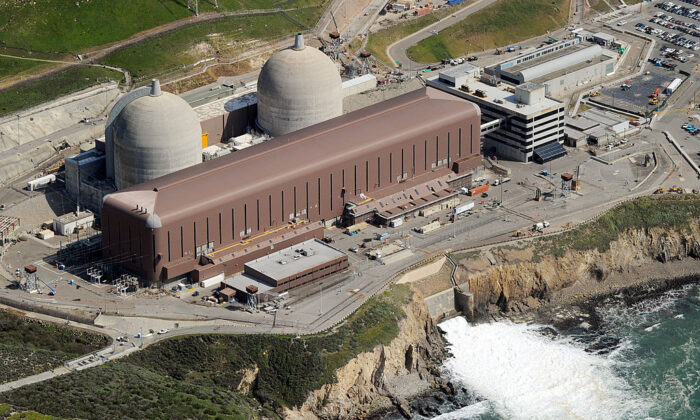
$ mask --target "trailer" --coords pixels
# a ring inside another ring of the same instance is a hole
[[[27,183],[27,190],[32,191],[47,187],[51,183],[55,182],[56,178],[55,174],[50,174],[45,176],[38,178],[32,180]]]
[[[682,79],[678,78],[675,78],[666,88],[666,93],[670,95],[676,91],[682,82]]]
[[[470,202],[459,206],[454,208],[454,214],[455,216],[463,213],[473,209],[474,207],[474,202]]]

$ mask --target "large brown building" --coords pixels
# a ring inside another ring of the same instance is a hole
[[[188,168],[108,195],[102,208],[103,246],[105,258],[142,277],[147,283],[164,281],[186,275],[195,281],[224,272],[228,275],[241,270],[243,262],[269,253],[270,248],[290,245],[322,234],[319,222],[339,220],[347,206],[405,191],[439,178],[460,179],[480,164],[480,110],[475,104],[428,87],[303,129],[229,155]]]

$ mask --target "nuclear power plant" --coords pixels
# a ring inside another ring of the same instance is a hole
[[[201,283],[213,278],[223,279],[244,271],[247,263],[302,242],[324,238],[324,228],[369,222],[381,226],[398,225],[404,218],[445,202],[452,203],[462,187],[471,187],[473,171],[481,166],[481,110],[477,105],[456,95],[427,87],[343,115],[344,86],[334,61],[316,48],[306,45],[302,35],[297,35],[293,45],[272,55],[260,72],[257,85],[257,104],[235,107],[227,114],[203,122],[182,98],[162,90],[157,80],[126,95],[114,105],[106,125],[104,143],[93,150],[66,161],[67,190],[79,195],[87,205],[99,203],[102,229],[102,260],[119,272],[137,276],[144,284],[161,285],[176,279]],[[209,143],[219,143],[238,136],[247,137],[248,144],[212,157],[203,154]],[[313,270],[302,280],[287,272],[276,291],[295,286],[320,275]],[[356,92],[357,82],[350,85]]]

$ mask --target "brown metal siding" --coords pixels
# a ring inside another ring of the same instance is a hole
[[[409,179],[432,171],[434,163],[448,157],[448,137],[457,139],[460,128],[463,134],[462,158],[478,153],[479,114],[475,107],[459,102],[460,108],[434,109],[424,91],[422,96],[415,93],[403,101],[394,101],[388,109],[376,108],[374,113],[361,110],[271,141],[128,189],[108,196],[103,210],[107,223],[104,239],[107,253],[122,252],[120,236],[132,231],[131,251],[144,256],[140,263],[128,265],[152,282],[168,261],[168,231],[170,231],[171,264],[183,258],[194,262],[195,247],[213,242],[215,250],[287,223],[290,214],[313,221],[330,220],[341,216],[343,209],[343,169],[345,173],[346,195],[364,193],[371,197],[376,191],[396,184],[401,172],[401,156],[404,151],[404,169]],[[142,192],[155,193],[155,212],[162,221],[163,227],[155,231],[156,253],[161,255],[154,274],[151,232],[144,227],[145,214],[136,216],[127,209],[137,206],[128,197],[140,197]],[[434,110],[442,123],[437,126],[429,120],[419,123],[402,115],[412,106],[418,106],[422,115]],[[367,136],[375,132],[367,123],[390,135],[390,140]],[[449,145],[449,162],[460,160],[459,148]],[[382,115],[389,112],[396,121],[383,121],[374,114]],[[432,92],[440,104],[444,97],[454,102],[454,97]],[[461,164],[454,167],[461,171],[468,169]],[[209,221],[209,237],[207,241],[207,217]],[[314,130],[323,132],[318,138]],[[235,215],[231,226],[231,210]],[[219,233],[219,213],[222,221]],[[282,209],[282,191],[285,203]],[[468,163],[478,162],[469,158]],[[415,148],[415,172],[413,165]]]

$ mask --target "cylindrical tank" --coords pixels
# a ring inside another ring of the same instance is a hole
[[[195,111],[181,98],[170,93],[161,91],[158,82],[155,80],[150,95],[140,97],[127,104],[113,122],[115,184],[118,190],[157,178],[202,162],[202,150],[201,127]]]
[[[305,46],[302,34],[298,34],[294,46],[274,54],[263,67],[258,79],[258,126],[273,136],[279,136],[342,115],[342,83],[338,69],[331,59],[316,48]]]

